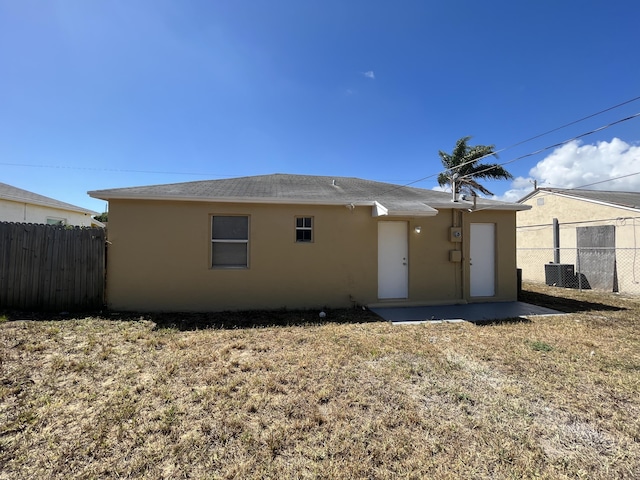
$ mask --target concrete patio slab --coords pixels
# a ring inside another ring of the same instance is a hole
[[[526,318],[530,316],[555,315],[561,315],[566,313],[543,307],[522,302],[493,302],[489,303],[478,303],[459,305],[422,306],[418,307],[376,307],[370,309],[382,318],[395,324],[412,324],[428,322],[450,322],[459,321],[478,322],[516,318]]]

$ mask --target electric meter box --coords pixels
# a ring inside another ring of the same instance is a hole
[[[450,241],[453,242],[461,242],[462,240],[462,228],[460,227],[451,227],[450,230]]]

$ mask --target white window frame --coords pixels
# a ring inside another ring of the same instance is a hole
[[[46,219],[46,223],[47,225],[62,226],[66,226],[67,224],[67,220],[66,218],[54,217],[47,217]]]
[[[217,215],[210,215],[210,235],[211,239],[210,262],[210,269],[249,269],[249,247],[250,225],[250,215],[235,215],[223,214]],[[233,217],[246,218],[247,222],[247,239],[217,239],[213,238],[213,225],[215,217]],[[246,244],[246,261],[244,265],[214,265],[214,248],[215,244]]]
[[[295,216],[295,239],[296,243],[314,243],[314,235],[313,231],[314,223],[314,218],[311,216]],[[310,239],[308,240],[302,239],[298,239],[298,232],[306,232],[306,231],[310,232]],[[302,226],[298,226],[298,221],[300,220],[304,221]],[[305,226],[305,220],[309,220],[309,226]]]

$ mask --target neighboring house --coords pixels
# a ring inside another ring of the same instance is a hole
[[[103,224],[93,219],[91,215],[96,215],[96,212],[60,201],[0,182],[0,221],[25,223],[82,226],[104,226]]]
[[[640,193],[573,189],[566,190],[549,188],[538,188],[518,202],[530,206],[530,210],[517,213],[517,226],[518,267],[522,269],[523,280],[574,288],[588,288],[627,293],[640,294]]]
[[[380,304],[395,305],[443,304],[517,300],[515,241],[516,211],[528,208],[522,205],[477,198],[477,205],[470,201],[452,201],[452,194],[353,178],[274,174],[261,176],[93,191],[88,195],[109,201],[109,238],[107,304],[116,310],[183,311],[339,307]]]

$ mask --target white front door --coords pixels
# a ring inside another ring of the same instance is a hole
[[[378,298],[382,299],[399,298],[408,298],[408,225],[406,221],[385,221],[378,223]]]
[[[495,295],[495,224],[489,223],[471,223],[470,228],[470,297],[490,297]]]

